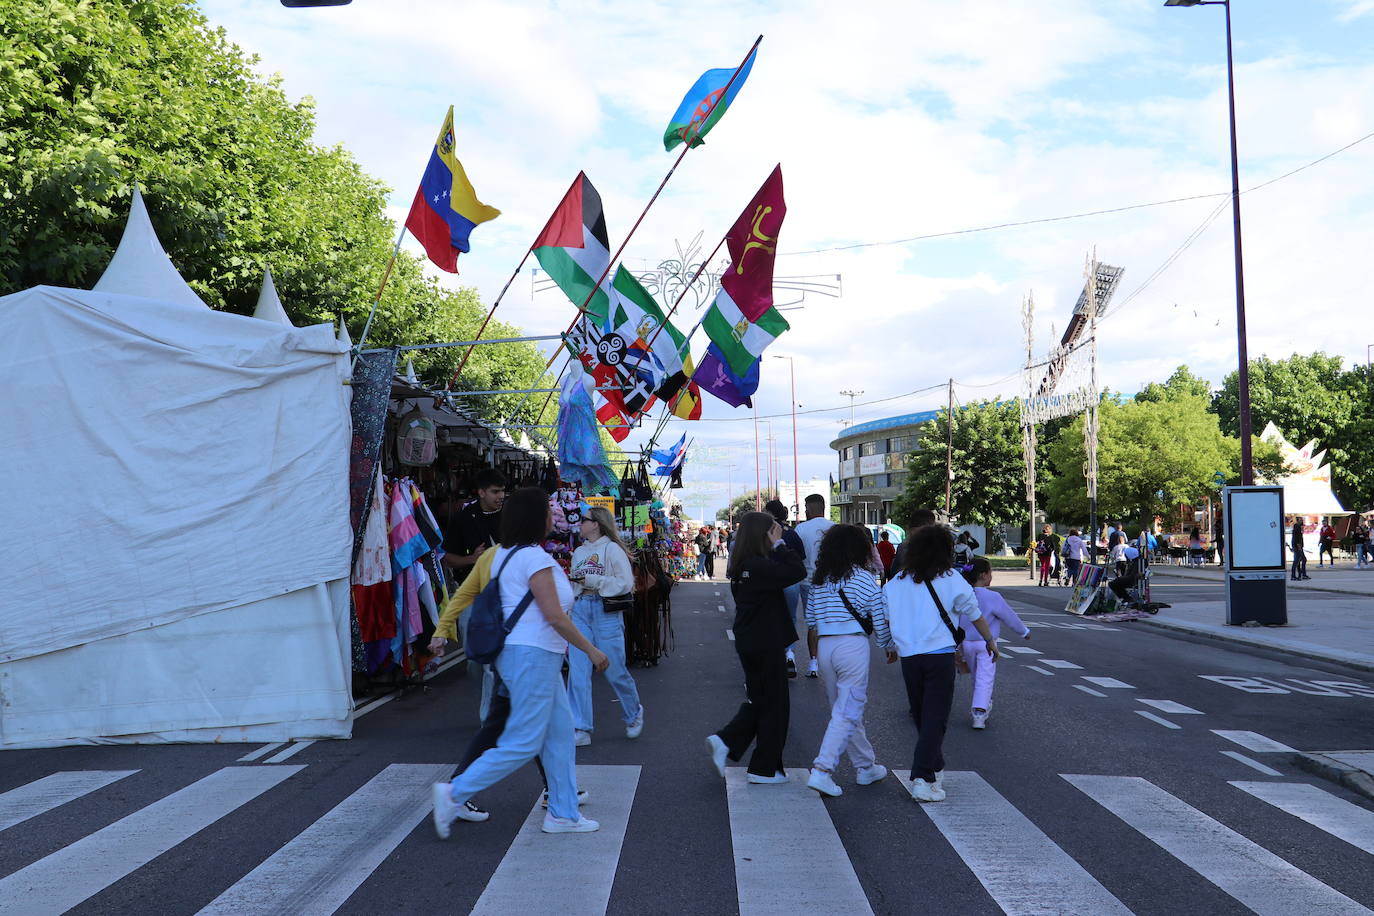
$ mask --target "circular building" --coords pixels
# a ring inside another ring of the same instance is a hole
[[[907,475],[905,459],[916,447],[918,427],[938,416],[938,409],[877,420],[851,426],[829,445],[838,452],[838,494],[833,503],[840,508],[841,523],[878,525],[889,522],[893,503],[905,486]]]

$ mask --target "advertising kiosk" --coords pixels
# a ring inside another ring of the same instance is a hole
[[[1226,624],[1239,625],[1252,621],[1265,625],[1283,625],[1287,623],[1286,599],[1284,490],[1282,486],[1233,486],[1224,488],[1225,520]]]

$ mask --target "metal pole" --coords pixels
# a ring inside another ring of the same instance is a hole
[[[1243,271],[1242,238],[1233,62],[1230,0],[1224,0],[1226,27],[1227,62],[1233,221],[1238,353],[1238,412],[1241,453],[1241,485],[1254,485],[1247,339]]]
[[[794,462],[794,491],[793,514],[794,522],[800,522],[802,497],[800,493],[799,463],[797,429],[796,418],[795,373],[794,361],[792,357],[788,357],[791,379],[792,401],[792,423]]]
[[[363,345],[367,338],[373,320],[398,255],[406,230],[404,223],[398,235],[390,260],[385,270],[379,289],[368,315],[361,335],[357,344],[358,355],[361,355]],[[355,367],[358,356],[355,356],[352,363]]]
[[[952,460],[953,420],[953,379],[951,378],[948,384],[947,429],[947,467],[945,491],[945,510],[947,517],[952,520],[953,516],[951,504]]]

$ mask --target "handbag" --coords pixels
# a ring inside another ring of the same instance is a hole
[[[962,644],[966,636],[964,629],[954,625],[946,611],[931,581],[927,580],[925,583],[935,603],[943,622],[953,636],[956,648]]]
[[[602,597],[603,608],[603,612],[617,614],[622,614],[633,610],[634,592],[628,592],[623,595],[610,597]]]
[[[846,608],[860,626],[866,636],[871,636],[874,631],[874,625],[871,616],[861,616],[855,610],[846,595],[842,587],[837,590],[841,599]]]

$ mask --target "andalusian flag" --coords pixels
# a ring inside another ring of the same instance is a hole
[[[406,228],[423,246],[430,260],[442,270],[457,273],[457,255],[470,251],[469,234],[477,225],[499,215],[500,211],[479,201],[462,165],[456,156],[452,106],[450,106],[405,223]]]
[[[768,345],[791,326],[773,306],[772,285],[777,238],[786,212],[781,169],[778,165],[726,235],[732,262],[722,277],[720,290],[703,321],[704,329],[736,376],[745,376]]]
[[[605,218],[599,194],[584,173],[580,172],[531,249],[542,267],[577,308],[587,302],[586,311],[599,326],[606,321],[608,297],[604,287],[596,288],[597,281],[606,275],[610,256]]]
[[[728,68],[707,70],[696,82],[684,97],[664,134],[665,151],[685,142],[692,148],[702,144],[705,136],[724,114],[749,75],[757,52],[755,47],[740,68]]]

